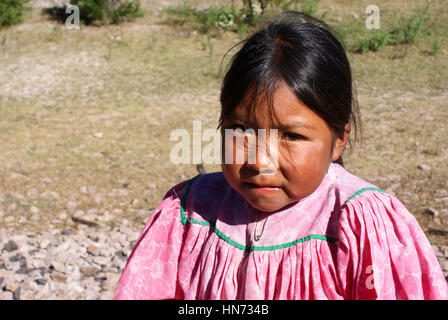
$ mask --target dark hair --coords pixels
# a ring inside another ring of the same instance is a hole
[[[272,100],[275,90],[282,82],[286,83],[303,103],[323,118],[337,136],[343,134],[347,123],[352,121],[356,132],[359,121],[359,112],[352,82],[351,68],[343,47],[333,34],[334,33],[328,25],[317,19],[299,12],[286,12],[276,17],[267,26],[240,43],[242,47],[233,57],[222,84],[220,100],[222,108],[219,123],[221,129],[224,120],[230,117],[238,105],[243,105],[250,112],[255,112],[261,98],[266,100],[273,110]],[[335,162],[342,164],[342,157]]]

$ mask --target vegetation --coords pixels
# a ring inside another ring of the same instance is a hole
[[[168,22],[180,25],[188,25],[193,29],[205,34],[215,35],[230,30],[238,33],[242,39],[252,27],[256,27],[263,22],[265,15],[288,10],[298,10],[312,16],[323,19],[329,11],[325,11],[317,16],[319,0],[252,0],[242,0],[238,8],[233,1],[231,6],[212,6],[199,10],[184,1],[182,5],[175,7],[170,7],[164,11],[169,17]],[[380,51],[387,45],[414,45],[422,41],[425,35],[430,34],[435,30],[431,17],[428,13],[429,1],[423,9],[417,7],[411,17],[400,17],[399,21],[392,25],[370,30],[366,28],[363,19],[335,25],[336,30],[340,33],[342,41],[348,44],[348,50],[357,53],[364,53],[368,51]],[[437,54],[440,50],[440,41],[433,41],[433,49],[431,54]]]
[[[314,15],[316,13],[319,0],[307,0],[303,1],[297,0],[242,0],[238,7],[232,0],[232,5],[211,6],[205,9],[200,10],[195,8],[185,1],[182,5],[168,8],[164,12],[169,15],[169,22],[180,25],[190,25],[193,29],[205,34],[210,33],[219,33],[223,31],[235,31],[243,37],[251,27],[255,27],[260,24],[263,20],[265,13],[270,12],[278,12],[292,10],[299,10],[310,15]]]
[[[0,29],[6,27],[7,27],[23,22],[24,17],[24,13],[26,9],[25,5],[30,0],[0,0]]]
[[[131,21],[138,17],[144,17],[144,11],[140,5],[140,0],[120,0],[116,1],[112,0],[70,0],[70,5],[75,5],[79,8],[80,20],[86,25],[96,24],[100,25],[117,24],[126,21]],[[54,19],[64,24],[66,20],[71,13],[66,13],[66,7],[53,7],[44,9],[44,12],[49,15]]]

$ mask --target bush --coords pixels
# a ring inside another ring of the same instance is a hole
[[[195,30],[206,34],[212,32],[216,33],[222,31],[233,31],[238,33],[242,37],[251,27],[255,27],[262,21],[266,11],[268,9],[273,13],[280,11],[297,10],[301,3],[301,11],[310,15],[316,14],[318,4],[320,0],[241,0],[236,7],[233,0],[231,6],[223,6],[216,7],[212,6],[202,10],[190,6],[186,0],[182,5],[175,7],[170,7],[164,11],[169,17],[168,22],[181,25],[187,24]]]
[[[424,10],[418,9],[416,13],[412,17],[405,19],[402,18],[398,24],[391,29],[390,33],[393,39],[394,44],[408,44],[412,45],[417,43],[421,41],[423,36],[423,31],[426,27],[431,18],[427,13],[428,9],[427,5]]]
[[[0,0],[0,28],[6,27],[23,22],[23,14],[25,10],[25,4],[30,0]]]
[[[192,28],[202,33],[208,33],[214,30],[225,30],[234,29],[236,25],[236,20],[240,18],[235,9],[223,6],[217,7],[212,6],[202,10],[195,9],[184,3],[183,5],[166,9],[165,12],[169,15],[171,22],[182,25],[187,24],[192,25]]]
[[[87,25],[97,22],[104,24],[119,23],[125,21],[130,21],[136,18],[144,15],[144,11],[140,8],[140,4],[139,0],[70,0],[70,4],[78,6],[80,14],[80,19]]]
[[[343,36],[345,42],[349,44],[348,49],[353,52],[362,53],[369,51],[378,51],[387,45],[404,45],[409,46],[414,45],[422,41],[425,35],[430,33],[433,28],[430,23],[432,19],[428,12],[428,5],[423,9],[417,8],[413,15],[409,17],[402,17],[394,25],[376,30],[376,29],[369,30],[365,28],[363,21],[354,21],[343,24],[337,28]],[[436,55],[440,49],[440,43],[433,43],[433,51]]]
[[[377,51],[381,50],[384,46],[388,44],[390,38],[389,33],[381,30],[370,30],[368,35],[364,38],[360,39],[354,51],[359,53],[363,53],[370,50],[371,51]]]

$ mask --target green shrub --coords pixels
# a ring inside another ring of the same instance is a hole
[[[417,8],[412,16],[408,17],[401,17],[399,21],[394,25],[376,30],[376,29],[369,30],[365,28],[363,21],[356,21],[343,24],[337,28],[343,35],[344,40],[349,44],[348,49],[353,52],[362,53],[369,51],[378,51],[387,45],[413,45],[422,41],[425,35],[430,33],[432,26],[430,22],[432,18],[428,13],[428,5],[423,9]],[[440,49],[440,43],[433,42],[433,51],[436,55]]]
[[[439,39],[438,39],[434,40],[434,41],[432,45],[432,50],[431,55],[435,56],[436,55],[440,52],[441,47]]]
[[[176,7],[170,7],[164,11],[169,15],[171,22],[182,25],[189,24],[196,30],[202,33],[208,33],[213,30],[237,30],[236,21],[241,18],[234,7],[228,7],[224,6],[216,7],[211,6],[203,10],[198,10],[189,6],[188,4],[184,3],[183,5]]]
[[[317,9],[317,5],[320,0],[241,0],[238,10],[233,4],[233,0],[231,6],[212,6],[202,10],[199,10],[189,5],[187,1],[176,7],[169,7],[163,11],[169,16],[168,22],[181,25],[187,24],[196,30],[202,33],[218,32],[230,30],[237,32],[242,38],[250,27],[256,26],[262,21],[266,8],[273,12],[278,11],[298,10],[299,3],[302,3],[301,10],[307,14],[314,15]]]
[[[117,1],[110,0],[70,0],[70,4],[78,6],[80,13],[80,19],[87,25],[97,22],[101,24],[105,24],[118,23],[129,20],[130,21],[136,18],[144,15],[144,11],[140,7],[140,0],[115,0]]]
[[[368,35],[364,38],[362,38],[359,40],[357,48],[353,51],[360,53],[363,53],[370,50],[371,51],[377,51],[381,50],[384,46],[388,44],[390,37],[388,32],[386,31],[378,30],[372,29],[374,30],[369,30]]]
[[[426,28],[429,23],[428,22],[432,19],[428,13],[429,4],[423,9],[417,9],[415,13],[409,18],[401,18],[398,24],[391,28],[390,32],[391,38],[393,44],[408,44],[412,45],[420,42],[423,38],[423,32]]]
[[[137,17],[141,17],[144,15],[144,11],[140,6],[140,2],[138,1],[127,1],[119,6],[113,11],[112,15],[112,19],[114,23],[118,23],[124,20],[131,20]]]
[[[23,16],[25,9],[26,11],[25,5],[29,0],[0,0],[0,28],[6,27],[23,22]]]

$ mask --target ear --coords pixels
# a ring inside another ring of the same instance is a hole
[[[340,158],[349,140],[351,129],[350,122],[345,125],[344,133],[337,137],[336,138],[333,145],[332,160],[333,161],[335,161]]]

